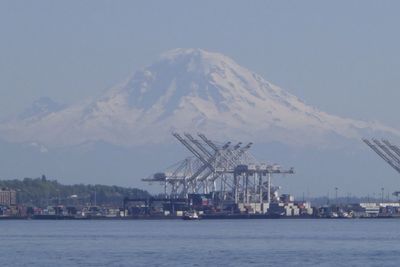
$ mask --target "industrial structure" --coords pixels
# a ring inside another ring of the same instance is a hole
[[[141,180],[147,182],[157,182],[162,184],[164,188],[164,194],[166,199],[188,199],[192,202],[196,202],[196,198],[211,202],[213,207],[219,210],[236,210],[240,212],[245,212],[261,214],[265,214],[270,206],[271,202],[279,202],[279,187],[272,186],[271,180],[273,174],[294,174],[293,168],[286,170],[282,169],[279,165],[263,163],[258,161],[250,154],[249,150],[254,143],[249,143],[244,145],[240,142],[233,144],[229,141],[221,144],[212,141],[203,134],[198,134],[195,139],[191,134],[186,133],[182,135],[178,133],[173,133],[173,136],[184,146],[190,151],[192,155],[173,165],[165,171],[154,174]]]
[[[366,144],[377,154],[387,163],[395,170],[399,173],[400,173],[400,148],[396,145],[393,144],[389,141],[384,139],[382,140],[374,139],[370,140],[366,139],[363,139],[363,142]],[[400,191],[397,191],[392,194],[398,197],[400,197]]]

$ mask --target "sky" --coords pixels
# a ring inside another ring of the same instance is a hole
[[[309,104],[329,113],[351,118],[382,122],[400,129],[400,119],[397,108],[400,97],[400,37],[398,33],[400,1],[339,0],[335,1],[269,1],[265,0],[241,1],[227,0],[171,1],[105,1],[101,0],[37,1],[2,0],[0,4],[0,120],[21,112],[39,98],[47,96],[62,104],[70,104],[101,95],[105,90],[120,83],[139,69],[151,64],[164,52],[176,48],[199,48],[224,54],[273,83],[287,90]],[[398,175],[369,150],[363,157],[349,156],[343,160],[354,173],[363,168],[366,162],[371,162],[372,169],[365,170],[369,175],[368,185],[363,177],[359,178],[359,193],[371,192],[384,186],[397,187]],[[331,167],[334,160],[343,156],[327,158],[322,162],[331,175],[320,182],[321,174],[316,171],[314,176],[306,172],[310,164],[319,158],[320,154],[309,153],[304,166],[299,166],[297,157],[293,159],[300,171],[305,170],[298,183],[287,180],[288,191],[307,192],[306,184],[313,184],[320,189],[328,191],[337,186],[343,189],[350,174],[332,173]],[[79,179],[88,174],[95,178],[84,182],[107,182],[108,176],[100,181],[90,172],[96,169],[100,160],[106,162],[110,158],[92,159],[90,154],[84,164],[89,166],[81,171],[78,167],[80,159],[70,155],[72,168],[60,160],[54,163],[43,154],[42,165],[47,168],[43,172],[58,177],[62,175]],[[26,153],[22,155],[25,159],[19,168],[12,167],[19,154],[12,157],[7,153],[0,153],[0,159],[7,164],[2,167],[4,177],[12,177],[33,174],[39,167],[31,159],[36,156]],[[117,154],[123,159],[114,166],[121,176],[129,175],[125,154]],[[283,152],[279,160],[284,161],[289,153]],[[126,178],[118,184],[129,184],[130,180]],[[341,184],[330,176],[340,178]],[[96,174],[100,174],[105,170],[99,169]],[[158,161],[165,160],[163,154]]]
[[[100,95],[104,90],[121,82],[138,69],[152,63],[162,52],[179,47],[195,47],[226,54],[242,65],[260,74],[269,81],[289,90],[307,103],[334,114],[366,120],[377,120],[398,127],[400,120],[396,107],[399,97],[400,71],[400,37],[398,30],[400,1],[183,1],[13,1],[0,1],[0,118],[8,117],[26,108],[35,100],[43,96],[48,96],[59,102],[68,104],[90,97]]]

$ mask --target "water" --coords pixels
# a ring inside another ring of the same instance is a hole
[[[184,221],[179,220],[167,221],[12,221],[0,221],[0,266],[174,266],[384,266],[398,266],[400,261],[400,220],[390,219],[366,220],[291,220],[218,220]]]

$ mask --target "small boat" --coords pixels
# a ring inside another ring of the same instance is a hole
[[[184,220],[199,220],[200,218],[196,212],[195,211],[191,211],[189,212],[185,212],[183,217],[181,218]]]

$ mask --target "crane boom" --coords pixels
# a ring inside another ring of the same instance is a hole
[[[213,156],[199,141],[193,138],[193,136],[188,133],[183,134],[194,144],[199,148],[197,149],[200,149],[206,156],[211,157]]]
[[[191,145],[183,138],[177,133],[173,133],[173,136],[180,142],[191,152],[204,164],[212,168],[211,163],[210,165],[207,161],[201,153],[200,153]]]
[[[387,140],[383,140],[381,141],[385,144],[393,151],[400,157],[400,148],[399,150],[398,146],[392,144]]]
[[[390,158],[375,145],[373,144],[368,140],[367,139],[363,139],[363,142],[366,144],[377,154],[385,161],[394,169],[399,173],[400,173],[400,167],[395,164]]]
[[[400,161],[397,155],[392,152],[390,148],[389,148],[383,144],[378,140],[377,139],[373,139],[373,142],[377,145],[391,158],[395,161],[398,166],[400,163]]]

